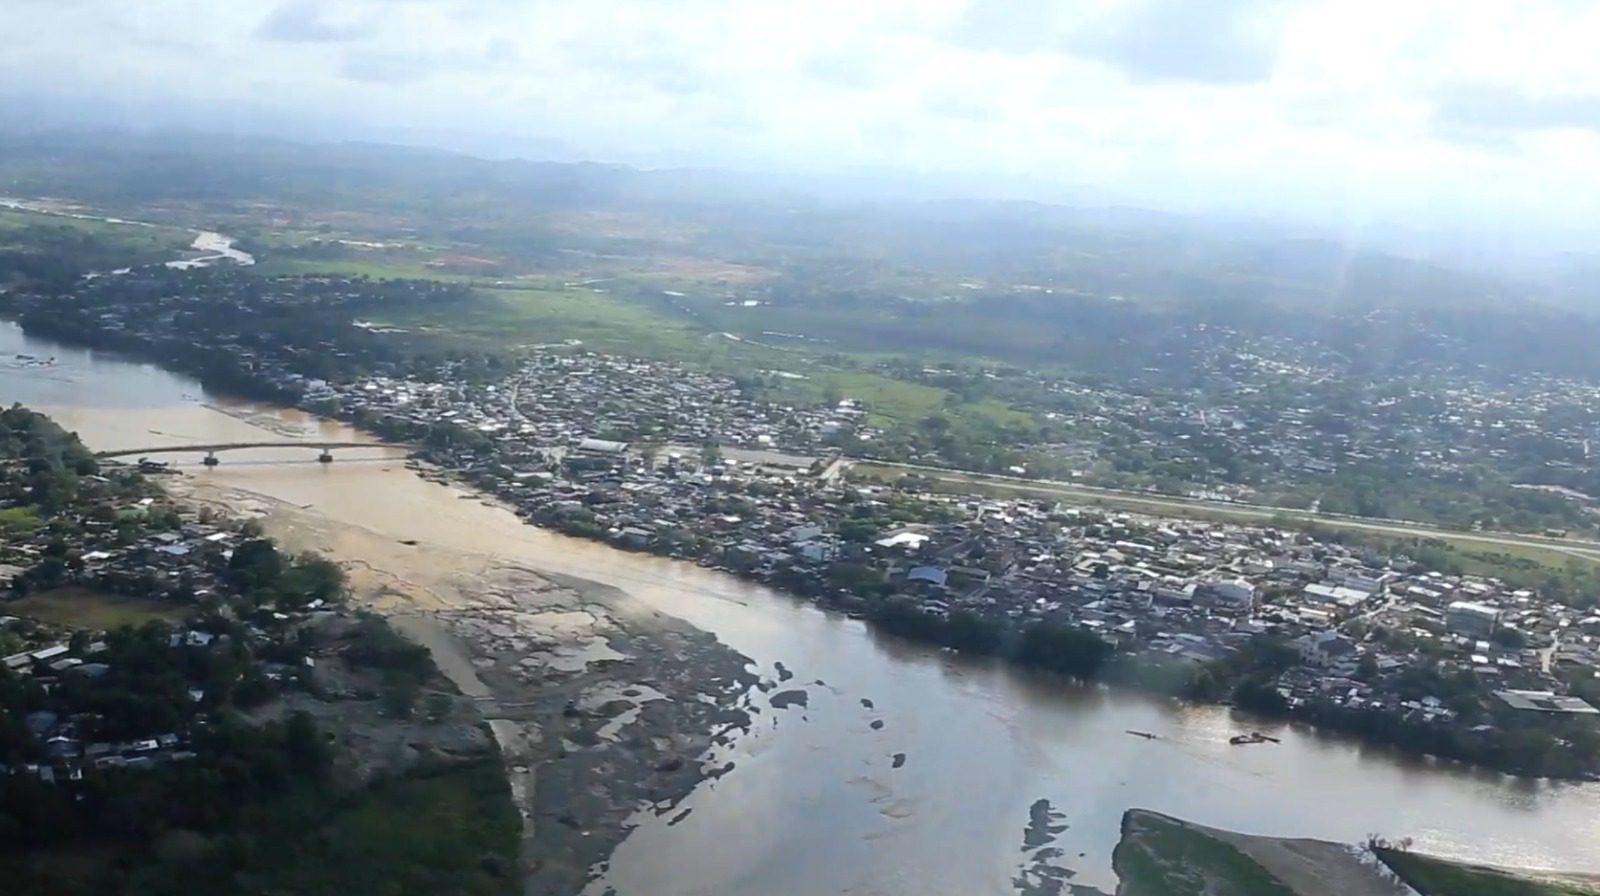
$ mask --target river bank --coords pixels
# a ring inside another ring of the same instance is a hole
[[[499,505],[526,522],[574,537],[713,569],[771,589],[820,608],[862,620],[879,632],[921,645],[957,651],[966,656],[997,660],[1027,671],[1054,674],[1079,683],[1101,684],[1238,712],[1243,722],[1297,724],[1420,760],[1448,762],[1536,780],[1600,781],[1600,756],[1578,745],[1589,731],[1551,733],[1524,717],[1519,728],[1476,725],[1484,716],[1424,716],[1391,695],[1368,692],[1349,705],[1329,699],[1328,692],[1306,689],[1290,695],[1276,687],[1277,675],[1300,659],[1286,637],[1231,641],[1202,662],[1104,637],[1084,626],[1042,618],[1017,620],[1000,610],[946,609],[944,594],[885,597],[888,573],[858,575],[851,587],[842,587],[821,564],[755,564],[735,534],[722,543],[676,538],[629,539],[620,522],[607,529],[568,507],[579,502],[529,498],[525,480],[508,474],[518,455],[462,430],[464,450],[452,439],[438,439],[438,428],[415,447],[414,458],[430,465],[420,474],[434,482],[448,482],[496,496]],[[817,529],[831,529],[836,520],[813,517]],[[1264,678],[1259,669],[1269,661],[1282,664]],[[1475,695],[1488,701],[1490,686],[1479,683]],[[378,428],[392,438],[402,434],[391,425]],[[1142,523],[1151,530],[1165,521],[1145,519]],[[1142,591],[1114,598],[1133,601]],[[701,546],[694,550],[683,549],[686,542]]]
[[[292,550],[319,550],[345,566],[354,604],[384,614],[399,631],[428,648],[440,670],[477,705],[499,745],[523,825],[522,854],[528,893],[569,893],[579,891],[630,830],[630,819],[641,808],[665,816],[707,776],[726,772],[712,766],[712,749],[749,727],[753,676],[743,658],[693,626],[643,606],[622,591],[580,578],[539,573],[498,557],[401,543],[377,532],[330,521],[311,510],[258,493],[184,477],[172,477],[168,489],[191,503],[243,512],[260,520],[266,532]]]
[[[1511,725],[1486,681],[1466,690],[1454,679],[1426,686],[1405,677],[1430,668],[1384,638],[1363,638],[1355,650],[1371,668],[1355,685],[1340,685],[1358,671],[1355,655],[1344,668],[1326,668],[1286,642],[1332,636],[1340,648],[1349,640],[1327,623],[1280,622],[1304,609],[1326,613],[1298,595],[1321,575],[1314,563],[1289,587],[1264,573],[1249,588],[1277,588],[1277,602],[1264,610],[1280,623],[1259,623],[1259,636],[1241,644],[1224,613],[1216,613],[1174,614],[1152,599],[1137,569],[1109,563],[1098,573],[1113,582],[1109,588],[1082,570],[1000,568],[999,585],[978,588],[926,594],[920,583],[900,579],[895,557],[872,553],[862,533],[888,531],[890,521],[945,519],[917,490],[873,495],[898,509],[866,524],[837,510],[859,499],[855,491],[802,488],[808,511],[796,513],[785,502],[724,497],[741,489],[765,497],[795,485],[780,475],[718,466],[704,486],[687,488],[676,472],[610,460],[609,485],[593,467],[607,460],[591,458],[546,477],[549,449],[527,438],[485,436],[502,424],[484,410],[519,415],[514,404],[452,401],[419,418],[400,405],[374,404],[357,388],[337,400],[304,389],[299,363],[268,376],[252,364],[234,370],[234,378],[262,393],[276,392],[394,439],[419,444],[418,453],[465,484],[501,495],[528,522],[610,545],[623,543],[674,559],[688,559],[868,620],[880,630],[926,644],[1091,681],[1131,684],[1156,693],[1247,708],[1362,738],[1369,743],[1532,777],[1589,780],[1598,770],[1593,732],[1567,720],[1523,718]],[[1159,534],[1164,519],[1091,520],[1070,538],[1057,539],[1037,506],[1009,507],[1019,522],[989,525],[978,535],[962,523],[938,530],[953,550],[966,538],[997,557],[1054,544],[1064,556],[1092,557],[1116,547],[1112,539],[1084,533],[1107,522],[1140,538],[1200,552],[1202,562],[1173,555],[1197,595],[1220,574],[1194,565],[1198,562],[1231,571],[1223,530]],[[1396,589],[1433,583],[1420,569],[1341,555],[1340,562]],[[1541,606],[1534,636],[1547,637],[1575,620],[1571,607]],[[1278,545],[1250,561],[1270,571],[1319,549]],[[127,329],[108,343],[146,351],[167,339],[159,332]],[[177,337],[170,362],[210,369],[192,343]],[[1435,606],[1400,607],[1383,628],[1401,631]],[[1467,665],[1471,654],[1439,630],[1450,671]],[[1544,676],[1498,681],[1513,689],[1565,688]],[[1294,658],[1265,664],[1232,662],[1259,645],[1263,657],[1282,652]],[[746,508],[737,528],[718,523],[728,505]],[[805,530],[829,535],[799,548],[787,533]],[[1259,546],[1278,540],[1275,532],[1251,530],[1243,535]],[[1448,713],[1419,708],[1422,695],[1452,705]],[[48,332],[52,313],[47,309],[25,319]],[[1197,657],[1196,663],[1168,662],[1179,651]],[[627,495],[644,495],[641,507],[630,506]],[[382,381],[370,381],[365,389],[383,391]],[[1373,585],[1372,607],[1384,601]]]
[[[0,639],[7,643],[0,708],[0,869],[11,893],[144,892],[349,892],[359,877],[379,891],[409,892],[420,879],[445,892],[505,893],[515,878],[518,824],[493,742],[476,705],[437,673],[436,668],[380,620],[351,613],[343,605],[343,575],[323,558],[287,555],[239,515],[170,490],[127,466],[95,462],[86,447],[47,416],[14,404],[0,422],[6,525],[0,528],[6,587],[0,591]],[[467,816],[444,836],[422,832],[454,813]],[[398,804],[425,791],[429,806],[408,812]],[[339,850],[366,858],[369,868],[326,855]]]
[[[1225,829],[1281,832],[1353,843],[1372,832],[1415,837],[1417,850],[1508,865],[1600,869],[1600,789],[1512,778],[1402,757],[1294,727],[1237,718],[1225,710],[1043,680],[984,661],[877,636],[865,624],[711,570],[539,530],[457,488],[425,482],[405,467],[404,452],[375,449],[341,453],[336,464],[320,465],[304,450],[264,449],[231,454],[214,470],[187,460],[172,480],[240,489],[327,521],[305,544],[337,557],[341,550],[365,552],[423,607],[441,607],[451,592],[436,585],[428,549],[481,558],[465,567],[469,582],[488,558],[558,578],[570,575],[623,591],[640,610],[681,619],[753,661],[767,687],[747,733],[712,748],[711,769],[735,762],[734,772],[704,781],[666,815],[638,811],[592,892],[681,896],[711,892],[751,896],[809,896],[819,891],[952,894],[1008,891],[1037,858],[1018,849],[1039,799],[1050,801],[1053,865],[1071,873],[1070,883],[1110,891],[1117,885],[1111,859],[1123,810],[1139,805]],[[290,434],[313,440],[361,440],[353,428],[281,408],[230,402],[160,368],[23,336],[15,326],[0,323],[0,350],[58,359],[50,370],[0,370],[0,397],[46,408],[94,449],[259,440]],[[1227,739],[1258,728],[1281,739],[1281,744],[1231,748]],[[770,698],[786,690],[804,690],[808,703],[778,711]],[[344,530],[371,533],[371,540],[340,542]]]

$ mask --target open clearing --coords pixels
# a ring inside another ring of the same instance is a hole
[[[425,262],[430,256],[413,254],[397,256],[383,253],[374,253],[372,257],[297,258],[277,256],[258,261],[256,273],[266,276],[287,275],[325,275],[359,277],[363,276],[375,279],[425,279],[446,282],[471,283],[497,279],[492,277],[448,272],[429,267]]]
[[[0,603],[0,612],[52,624],[87,630],[106,630],[128,625],[136,626],[152,620],[175,622],[184,618],[187,608],[171,603],[108,593],[74,586],[35,593],[19,599]]]
[[[502,348],[562,342],[573,338],[596,350],[646,357],[695,356],[719,347],[703,333],[697,331],[685,321],[668,318],[644,306],[607,294],[583,290],[512,289],[479,289],[476,298],[467,304],[436,307],[413,306],[379,317],[377,323],[404,328],[427,327],[430,332],[490,347]]]

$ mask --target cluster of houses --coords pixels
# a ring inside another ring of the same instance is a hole
[[[196,754],[187,748],[189,737],[176,731],[125,741],[103,741],[86,739],[85,732],[92,729],[97,718],[91,713],[65,713],[52,710],[39,710],[24,715],[24,726],[36,743],[43,745],[44,755],[35,761],[20,762],[11,767],[0,762],[0,774],[25,774],[37,776],[43,782],[53,784],[63,781],[81,781],[86,771],[112,769],[150,769],[162,763],[192,759]]]
[[[149,496],[133,482],[98,476],[84,477],[78,502],[64,511],[79,532],[64,555],[50,529],[7,533],[0,541],[0,640],[14,648],[0,659],[6,677],[30,680],[41,689],[45,706],[28,711],[21,722],[34,743],[33,758],[9,767],[0,763],[0,773],[31,774],[48,783],[79,780],[87,770],[115,768],[139,769],[193,757],[188,747],[192,725],[203,724],[205,691],[197,685],[187,691],[193,709],[183,726],[125,740],[98,739],[101,716],[73,704],[73,697],[94,690],[69,685],[114,680],[116,669],[104,638],[73,636],[67,627],[23,617],[31,601],[52,598],[57,613],[71,613],[65,605],[74,600],[93,602],[116,594],[143,597],[154,619],[180,616],[200,600],[224,587],[219,574],[241,536],[237,522],[181,517],[164,500]],[[206,631],[179,628],[171,634],[167,647],[174,651],[210,650],[218,637]],[[245,629],[254,638],[269,638],[268,632],[252,624]]]
[[[1408,560],[1318,540],[1308,534],[1224,523],[1164,519],[1015,500],[964,499],[896,486],[845,481],[836,458],[761,450],[700,450],[691,443],[733,431],[743,445],[804,450],[817,419],[766,420],[766,408],[743,402],[730,385],[709,378],[684,391],[648,363],[558,354],[536,360],[504,386],[484,388],[385,380],[358,383],[339,392],[347,406],[406,416],[413,422],[450,421],[485,433],[493,451],[434,449],[430,459],[505,498],[530,520],[642,550],[693,559],[849,607],[856,598],[838,583],[840,567],[853,569],[854,583],[910,597],[935,615],[966,611],[1019,623],[1035,620],[1073,622],[1096,631],[1124,652],[1202,664],[1227,657],[1256,635],[1271,634],[1292,645],[1300,661],[1278,681],[1289,705],[1316,700],[1451,719],[1447,701],[1400,695],[1386,684],[1419,661],[1471,673],[1508,706],[1533,712],[1592,712],[1564,683],[1574,674],[1593,676],[1600,644],[1600,618],[1492,579],[1431,573]],[[629,441],[639,431],[661,441]],[[1373,638],[1380,627],[1399,636]]]
[[[1195,497],[1259,501],[1262,492],[1318,483],[1354,467],[1379,468],[1421,476],[1452,477],[1481,464],[1508,476],[1539,475],[1522,486],[1561,495],[1582,509],[1600,508],[1600,497],[1569,486],[1583,480],[1600,427],[1600,387],[1577,379],[1534,373],[1491,385],[1471,376],[1433,372],[1423,386],[1387,381],[1352,391],[1348,358],[1322,354],[1303,342],[1235,337],[1217,348],[1205,371],[1203,388],[1172,388],[1170,384],[1129,382],[1087,384],[1042,371],[923,370],[930,384],[994,388],[1008,402],[1031,413],[1045,426],[1046,441],[1029,447],[1053,477],[1127,486],[1127,445],[1135,445]]]
[[[86,772],[111,769],[150,769],[164,763],[192,759],[196,754],[190,749],[194,732],[206,725],[216,701],[208,701],[204,680],[189,679],[170,730],[149,731],[138,737],[107,738],[106,716],[96,710],[94,682],[115,682],[117,657],[104,638],[67,638],[65,629],[11,616],[0,617],[0,632],[11,632],[26,643],[23,650],[0,659],[8,675],[15,679],[31,679],[43,695],[44,706],[25,713],[21,721],[33,745],[28,757],[10,765],[0,762],[0,774],[28,774],[48,783],[82,780]],[[177,628],[168,635],[166,648],[177,654],[229,649],[228,636],[192,628]],[[296,673],[293,667],[277,662],[256,662],[256,670],[267,680],[283,680]],[[253,624],[244,627],[242,636],[258,644],[281,636]],[[195,670],[205,665],[174,659],[173,668]],[[73,678],[82,679],[89,687],[74,687]],[[151,698],[156,695],[138,695],[135,699]]]
[[[1402,556],[1385,556],[1318,540],[1306,534],[1224,523],[1173,520],[1013,501],[965,501],[972,517],[959,523],[900,529],[874,542],[886,555],[883,572],[937,613],[963,609],[1021,619],[1069,620],[1095,630],[1127,652],[1155,654],[1200,663],[1224,659],[1257,635],[1270,634],[1293,647],[1299,660],[1277,683],[1289,706],[1316,700],[1355,707],[1384,708],[1447,721],[1454,715],[1441,697],[1402,697],[1387,686],[1399,672],[1426,660],[1445,673],[1466,672],[1513,709],[1590,715],[1597,710],[1566,692],[1573,677],[1595,677],[1600,617],[1488,578],[1430,573]]]
[[[1389,691],[1388,678],[1421,662],[1466,671],[1500,694],[1506,706],[1529,712],[1588,712],[1562,682],[1594,671],[1596,621],[1581,611],[1491,580],[1431,573],[1407,562],[1271,529],[1115,515],[1015,501],[973,501],[845,481],[829,446],[873,439],[865,409],[847,399],[822,409],[785,407],[748,397],[735,381],[672,364],[589,353],[571,345],[536,348],[520,368],[491,383],[442,371],[327,382],[302,376],[293,345],[254,366],[255,373],[313,405],[359,421],[457,427],[478,436],[469,444],[428,445],[427,459],[502,496],[529,519],[632,548],[685,557],[849,603],[838,571],[848,566],[853,581],[914,598],[933,614],[963,610],[1016,621],[1062,619],[1094,629],[1124,650],[1198,664],[1226,657],[1256,635],[1274,634],[1293,646],[1300,662],[1278,682],[1285,700],[1388,706],[1446,719],[1450,706]],[[1240,352],[1234,345],[1208,374],[1206,391],[1090,388],[1060,381],[1061,400],[1028,407],[1069,437],[1054,448],[1090,468],[1105,461],[1105,444],[1132,444],[1234,497],[1250,497],[1215,471],[1226,458],[1294,477],[1334,474],[1349,463],[1395,462],[1437,473],[1482,460],[1514,462],[1535,434],[1552,454],[1586,458],[1591,431],[1600,396],[1536,380],[1495,389],[1447,382],[1426,394],[1373,395],[1358,413],[1329,402],[1282,406],[1259,388],[1269,378],[1297,380],[1302,398],[1340,379],[1337,359],[1275,351]],[[102,559],[112,567],[183,562],[196,537],[179,532],[175,543]],[[1403,637],[1375,639],[1377,628]]]
[[[284,378],[283,385],[304,387],[304,401],[311,406],[334,404],[343,415],[361,418],[387,417],[413,424],[449,423],[495,437],[508,437],[549,450],[574,445],[586,438],[602,441],[672,443],[809,451],[834,443],[844,434],[872,436],[864,424],[866,411],[848,399],[829,409],[808,409],[776,405],[749,397],[734,380],[660,361],[636,360],[556,347],[537,349],[521,367],[500,382],[485,384],[454,380],[446,376],[427,378],[372,376],[344,386]]]
[[[142,595],[168,593],[180,588],[188,598],[202,598],[218,587],[218,559],[225,561],[240,537],[237,523],[180,517],[166,501],[147,496],[119,500],[109,489],[103,498],[87,497],[82,507],[69,511],[78,532],[63,559],[61,572],[48,581],[37,580],[37,567],[58,548],[57,539],[48,529],[8,534],[0,543],[0,593],[14,589],[20,578],[30,588],[70,584],[95,586],[114,592]],[[86,477],[106,484],[105,476]],[[27,570],[36,570],[34,576],[23,576]]]

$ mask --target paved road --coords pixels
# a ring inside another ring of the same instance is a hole
[[[997,474],[973,473],[921,465],[857,459],[855,463],[912,471],[942,482],[960,485],[989,483],[1054,497],[1112,501],[1127,506],[1170,511],[1201,510],[1242,519],[1266,521],[1287,519],[1348,529],[1411,537],[1430,537],[1497,547],[1534,547],[1600,563],[1600,541],[1489,531],[1470,532],[1440,528],[1404,520],[1359,517],[1288,509],[1256,504],[1213,501],[1163,496],[1050,480],[1036,480]]]
[[[513,380],[510,386],[510,409],[513,416],[521,423],[526,424],[531,422],[527,416],[520,410],[520,391],[527,379],[527,373]]]

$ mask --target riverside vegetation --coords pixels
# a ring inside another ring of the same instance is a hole
[[[397,637],[375,616],[351,624],[339,604],[344,587],[340,568],[312,555],[286,557],[247,524],[192,513],[166,500],[154,483],[127,467],[99,465],[77,440],[42,415],[14,406],[0,413],[0,499],[11,523],[0,536],[0,557],[17,569],[12,586],[19,593],[79,584],[83,601],[108,588],[179,611],[184,622],[73,629],[7,615],[0,630],[0,783],[0,870],[7,893],[227,894],[245,892],[514,893],[518,821],[492,743],[482,734],[464,739],[479,746],[406,765],[351,764],[338,722],[316,721],[305,711],[277,711],[289,699],[381,701],[379,727],[416,725],[423,742],[444,727],[422,719],[417,700],[430,692],[429,712],[471,712],[449,695],[425,651]],[[328,692],[317,666],[346,668],[368,695]],[[151,547],[194,541],[221,548],[162,553]],[[26,603],[0,600],[0,614]]]

